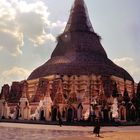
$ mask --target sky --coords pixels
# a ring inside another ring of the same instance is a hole
[[[56,38],[60,33],[62,33],[67,22],[69,15],[70,9],[74,1],[75,0],[0,0],[0,89],[3,84],[11,84],[12,81],[18,81],[25,80],[33,70],[44,63],[50,58],[51,54],[55,47],[57,43]],[[140,0],[85,0],[88,10],[91,22],[96,33],[98,33],[102,38],[101,42],[103,46],[106,51],[109,58],[117,64],[127,70],[132,76],[136,83],[140,81],[140,40]]]

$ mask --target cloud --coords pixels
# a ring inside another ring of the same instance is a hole
[[[15,80],[15,81],[20,80],[18,81],[26,79],[29,75],[31,71],[28,70],[21,67],[16,67],[16,66],[8,70],[6,70],[3,72],[2,72],[0,80],[1,82],[1,84],[6,83],[10,83]]]
[[[48,9],[43,2],[39,1],[35,3],[32,3],[28,4],[24,1],[25,2],[21,1],[23,2],[17,4],[17,8],[18,10],[16,18],[18,23],[20,27],[21,32],[22,32],[24,37],[26,38],[34,44],[34,46],[38,46],[43,45],[49,41],[55,41],[55,37],[49,32],[46,32],[45,28],[49,26],[50,25],[50,21],[48,19],[49,14]]]
[[[51,23],[51,27],[49,28],[58,28],[59,27],[62,31],[66,25],[66,22],[63,22],[59,20],[58,20],[55,22]]]
[[[23,44],[22,40],[21,35],[18,31],[17,25],[15,21],[14,22],[15,18],[15,11],[11,6],[8,1],[4,0],[5,1],[0,1],[0,22],[1,20],[0,25],[0,46],[4,49],[11,53],[11,54],[15,56],[16,55],[19,53],[20,55],[21,53],[21,52],[20,48]]]
[[[3,48],[2,45],[1,47],[0,45],[0,52]]]
[[[66,22],[63,22],[59,20],[58,20],[55,22],[50,23],[49,27],[51,32],[56,35],[56,34],[59,35],[57,34],[62,33],[66,25]]]
[[[22,54],[22,52],[20,48],[23,46],[22,35],[21,36],[18,32],[17,34],[13,32],[14,33],[5,30],[1,30],[0,33],[0,42],[1,48],[5,49],[5,50],[11,54],[11,55],[16,56],[19,54]]]
[[[49,40],[54,42],[56,40],[54,36],[51,34],[42,34],[41,36],[37,36],[32,39],[31,37],[30,41],[33,42],[34,46],[37,46],[35,47],[42,45],[44,45],[46,41],[47,42]]]
[[[40,46],[45,44],[48,42],[53,42],[55,41],[55,37],[49,31],[45,29],[50,27],[51,23],[48,18],[49,14],[48,9],[44,2],[40,1],[42,0],[35,1],[32,3],[25,0],[5,0],[0,2],[0,44],[1,48],[4,48],[1,50],[5,50],[12,55],[15,56],[22,54],[22,48],[25,44],[26,40],[31,42],[33,46]]]
[[[127,70],[134,78],[137,82],[140,80],[140,68],[133,58],[129,57],[124,57],[122,58],[117,58],[113,60],[114,62],[115,63],[120,66]]]
[[[53,48],[52,45],[54,46],[56,42],[55,41],[55,36],[56,36],[61,32],[64,27],[66,23],[59,20],[55,22],[55,21],[51,22],[49,19],[50,14],[47,7],[46,3],[41,0],[29,0],[31,1],[25,0],[0,0],[0,65],[0,85],[11,82],[15,80],[22,80],[26,78],[29,74],[31,72],[21,67],[19,67],[15,66],[19,63],[20,63],[24,66],[28,67],[29,69],[35,67],[37,62],[44,63],[44,58],[46,61],[46,54],[48,58],[48,51],[50,54]],[[12,68],[5,71],[2,70],[7,69],[7,67],[12,67]],[[33,60],[32,64],[28,64],[31,62],[27,60]],[[6,64],[3,60],[7,61]],[[48,48],[46,47],[44,46],[48,46]],[[42,48],[39,47],[42,46]],[[13,56],[15,57],[10,57]]]

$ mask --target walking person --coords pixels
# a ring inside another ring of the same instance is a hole
[[[16,118],[14,118],[18,120],[20,116],[20,104],[17,104],[16,109]]]
[[[58,111],[58,119],[60,127],[62,126],[62,119],[60,111]]]
[[[95,136],[100,137],[100,123],[98,118],[96,119],[95,120],[95,125],[93,129],[93,134],[94,132]]]

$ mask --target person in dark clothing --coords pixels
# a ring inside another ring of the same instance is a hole
[[[93,131],[93,132],[96,136],[100,137],[99,133],[100,135],[100,124],[99,119],[96,119],[95,121],[95,125]]]
[[[58,113],[58,119],[60,127],[62,126],[62,119],[60,111]]]
[[[20,104],[17,104],[16,109],[16,118],[18,121],[20,114],[19,115],[20,110]]]

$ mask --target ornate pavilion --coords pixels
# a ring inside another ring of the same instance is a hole
[[[127,71],[113,63],[108,57],[103,47],[100,42],[101,38],[94,30],[90,21],[88,14],[87,8],[83,0],[75,0],[71,10],[69,19],[63,33],[58,36],[57,40],[58,42],[54,50],[51,55],[51,58],[45,63],[34,70],[30,75],[26,81],[15,82],[14,81],[10,87],[7,83],[3,86],[1,91],[0,106],[0,118],[25,119],[33,119],[40,120],[38,119],[49,121],[57,121],[60,115],[63,121],[78,121],[98,118],[106,122],[113,119],[117,119],[121,121],[128,121],[136,118],[137,114],[137,108],[135,104],[136,94],[138,91],[137,85],[133,79]]]

